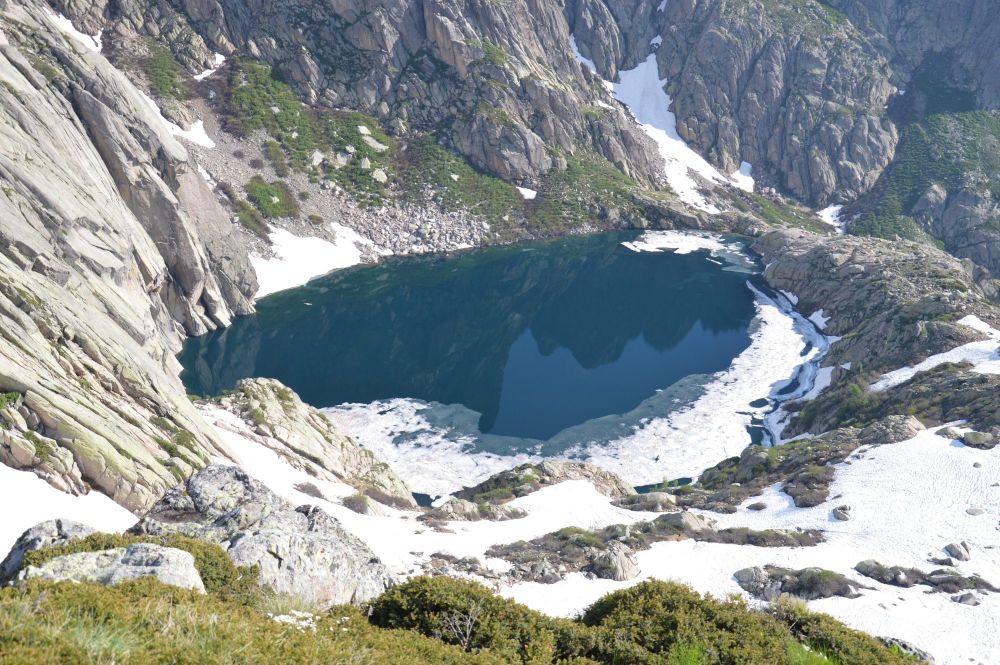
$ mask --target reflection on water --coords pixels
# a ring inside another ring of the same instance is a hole
[[[657,391],[687,376],[721,371],[750,343],[747,328],[754,314],[752,295],[745,285],[746,274],[725,270],[701,254],[635,253],[621,247],[622,234],[608,234],[517,247],[469,251],[457,255],[391,260],[377,266],[348,269],[259,302],[257,315],[240,319],[229,328],[189,341],[180,357],[189,393],[216,394],[249,376],[275,377],[291,387],[307,402],[319,407],[400,397],[465,406],[481,414],[479,431],[544,440],[572,425],[602,416],[627,412]]]

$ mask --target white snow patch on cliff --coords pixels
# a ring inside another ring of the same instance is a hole
[[[0,559],[7,555],[16,540],[23,532],[41,522],[54,519],[66,519],[82,523],[102,532],[120,532],[132,526],[137,520],[136,516],[105,495],[95,491],[83,496],[75,496],[56,489],[33,473],[19,470],[0,464],[0,499],[5,507],[3,517],[0,521]]]
[[[215,73],[224,63],[226,59],[222,54],[216,53],[214,55],[214,61],[215,67],[210,69],[205,70],[200,73],[193,76],[196,81],[202,81]]]
[[[957,323],[970,327],[988,336],[988,340],[973,342],[959,346],[948,351],[933,355],[916,365],[905,367],[883,374],[881,378],[869,387],[874,392],[880,392],[899,385],[913,378],[917,373],[929,370],[946,363],[969,363],[973,365],[972,371],[983,374],[1000,374],[1000,332],[974,315],[970,315],[960,319]]]
[[[57,14],[47,9],[46,11],[49,17],[61,32],[71,37],[93,52],[98,53],[102,52],[102,30],[93,36],[85,34],[75,28],[71,20],[62,14]]]
[[[149,107],[157,116],[170,134],[181,138],[196,144],[210,149],[215,147],[215,143],[207,134],[202,120],[195,121],[187,131],[168,119],[163,115],[162,111],[152,98],[141,90],[136,90]]]
[[[518,186],[516,188],[524,200],[534,200],[537,196],[537,192],[538,191]]]
[[[634,69],[619,72],[619,82],[613,84],[613,94],[618,100],[627,105],[643,131],[653,139],[665,164],[667,180],[671,187],[684,202],[713,215],[721,211],[715,206],[707,202],[699,190],[699,182],[690,174],[692,172],[709,181],[722,182],[726,180],[721,174],[694,150],[690,149],[677,133],[675,116],[669,109],[672,102],[664,89],[667,80],[660,78],[655,54],[651,54]]]
[[[754,192],[755,181],[752,175],[752,165],[744,160],[737,171],[732,173],[730,177],[736,187],[747,192]]]
[[[830,319],[830,317],[824,315],[824,311],[822,308],[811,314],[808,318],[812,322],[821,330],[825,329]]]
[[[833,227],[837,234],[845,234],[845,225],[841,218],[842,205],[831,205],[826,208],[821,210],[816,213],[819,218],[825,223]]]
[[[336,270],[359,264],[362,260],[359,245],[367,243],[355,231],[337,224],[331,224],[336,234],[335,242],[316,237],[301,237],[279,228],[272,228],[269,236],[274,256],[269,258],[251,255],[251,262],[256,272],[259,286],[256,298],[258,299],[276,292],[304,285],[312,279]]]

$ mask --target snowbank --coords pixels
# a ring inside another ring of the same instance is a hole
[[[840,216],[843,205],[832,205],[817,212],[817,216],[825,223],[833,227],[837,234],[845,234],[846,224],[841,220]]]
[[[516,188],[524,200],[533,200],[537,197],[537,192],[538,191],[518,186]]]
[[[96,490],[84,496],[75,496],[59,491],[29,471],[22,471],[0,464],[0,501],[5,507],[3,517],[0,521],[0,559],[4,558],[21,533],[43,521],[62,518],[82,523],[100,531],[111,532],[120,532],[132,526],[137,520],[136,516]]]
[[[920,372],[927,371],[942,364],[964,362],[973,364],[972,371],[983,374],[1000,374],[1000,331],[993,328],[974,315],[970,315],[957,322],[989,336],[988,340],[969,343],[939,354],[932,355],[917,365],[905,367],[883,374],[881,378],[869,387],[874,392],[880,392],[904,383]]]
[[[359,245],[370,244],[353,230],[338,224],[331,224],[337,238],[334,243],[317,237],[300,237],[280,228],[273,228],[269,236],[274,254],[271,259],[251,255],[251,262],[256,272],[259,286],[256,298],[261,298],[276,292],[304,285],[310,280],[336,270],[359,264],[362,260]]]
[[[70,19],[61,14],[57,14],[49,10],[46,10],[49,17],[54,23],[60,31],[80,43],[92,52],[99,53],[102,51],[102,31],[93,36],[87,35],[76,29]]]
[[[190,129],[185,130],[165,117],[155,101],[145,93],[140,90],[137,90],[149,107],[157,116],[170,134],[207,148],[215,148],[215,143],[207,134],[202,120],[198,120],[192,124]]]
[[[645,232],[635,241],[621,243],[628,249],[638,252],[656,252],[670,250],[677,254],[687,254],[701,250],[708,250],[713,256],[729,249],[723,242],[721,237],[713,234],[686,232],[666,230]]]
[[[854,565],[871,557],[885,564],[935,569],[926,559],[944,555],[943,546],[964,540],[972,547],[971,561],[956,563],[962,575],[979,574],[994,584],[1000,583],[1000,552],[996,547],[996,523],[1000,513],[1000,456],[968,448],[925,431],[910,441],[859,451],[847,463],[839,465],[829,494],[837,498],[814,508],[799,509],[776,487],[746,503],[763,500],[769,507],[759,513],[742,508],[734,515],[711,514],[723,527],[744,526],[755,529],[817,528],[826,531],[827,541],[811,548],[759,548],[688,541],[659,543],[638,555],[642,573],[638,579],[622,583],[572,576],[556,585],[518,584],[502,593],[553,615],[571,616],[607,592],[650,578],[677,580],[720,597],[732,593],[746,595],[731,577],[736,570],[749,566],[773,564],[795,568],[817,566],[843,573],[871,587],[857,599],[833,598],[810,602],[809,607],[832,615],[854,627],[875,635],[902,638],[930,652],[941,665],[956,665],[974,660],[985,663],[1000,662],[1000,633],[994,628],[1000,620],[1000,594],[981,595],[978,608],[953,602],[948,594],[929,594],[926,587],[899,588],[880,584],[853,572]],[[831,516],[832,507],[850,504],[852,520],[840,523]],[[969,515],[970,506],[985,510],[981,515]]]
[[[196,81],[201,81],[213,75],[224,63],[226,59],[222,54],[216,53],[214,55],[214,63],[215,67],[210,69],[205,70],[202,72],[193,76]]]
[[[739,169],[731,174],[730,177],[736,187],[747,192],[754,192],[755,181],[752,175],[752,166],[749,162],[742,161]]]

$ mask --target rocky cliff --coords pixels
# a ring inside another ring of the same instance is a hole
[[[41,4],[0,2],[0,304],[0,405],[5,427],[0,434],[0,461],[16,468],[31,468],[61,489],[81,493],[95,487],[131,509],[147,508],[166,488],[204,462],[218,443],[183,394],[174,357],[184,337],[227,325],[235,315],[251,313],[256,280],[242,245],[231,238],[231,224],[182,146],[168,132],[162,120],[127,79],[79,41],[60,32]]]
[[[652,152],[639,148],[646,139],[622,111],[599,104],[607,95],[600,83],[576,61],[570,47],[569,17],[560,4],[533,0],[524,5],[475,0],[456,2],[444,0],[350,0],[330,3],[313,0],[278,3],[255,0],[127,0],[61,0],[55,5],[91,33],[102,30],[111,50],[132,51],[148,37],[168,46],[180,63],[193,73],[211,66],[213,50],[226,55],[241,53],[273,66],[312,106],[349,108],[370,114],[398,133],[435,131],[443,142],[478,166],[509,181],[527,185],[550,171],[566,168],[566,156],[585,148],[596,150],[627,174],[650,183],[662,168]]]

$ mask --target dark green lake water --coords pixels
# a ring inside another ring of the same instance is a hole
[[[755,312],[746,272],[729,270],[702,251],[685,255],[633,252],[620,245],[632,235],[608,234],[511,247],[468,251],[459,254],[388,260],[376,266],[351,268],[259,301],[256,315],[237,320],[230,328],[190,340],[180,356],[189,393],[215,395],[246,377],[274,377],[291,387],[307,402],[318,407],[399,398],[463,405],[480,414],[479,429],[484,433],[545,440],[568,427],[602,416],[626,413],[657,392],[692,374],[708,374],[725,369],[750,343],[748,328]]]

